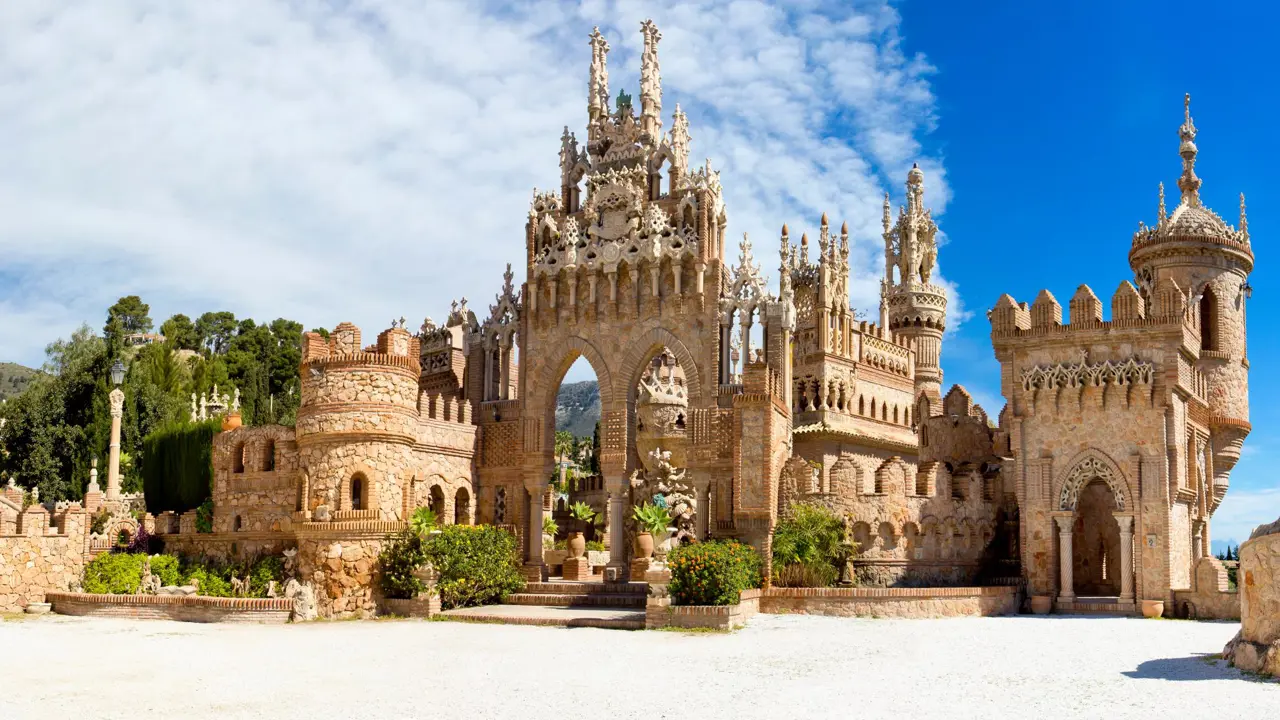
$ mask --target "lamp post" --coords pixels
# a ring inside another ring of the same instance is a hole
[[[124,398],[124,394],[120,387],[124,379],[125,367],[121,361],[117,359],[110,369],[110,379],[115,386],[109,396],[111,419],[111,428],[109,453],[108,479],[106,496],[109,501],[119,500],[121,484],[119,472],[121,426]]]

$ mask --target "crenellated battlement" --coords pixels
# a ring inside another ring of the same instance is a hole
[[[1130,281],[1122,281],[1112,298],[1111,320],[1103,320],[1103,304],[1088,285],[1080,285],[1068,303],[1069,316],[1064,317],[1062,306],[1050,291],[1042,290],[1030,306],[1018,302],[1008,294],[1002,295],[988,315],[992,328],[992,340],[1023,337],[1067,334],[1083,330],[1091,331],[1165,327],[1183,327],[1198,339],[1200,321],[1192,302],[1173,279],[1165,277],[1156,284],[1154,302],[1149,304]]]
[[[311,332],[303,334],[301,367],[305,377],[309,368],[321,369],[333,367],[374,366],[400,368],[411,371],[416,379],[420,369],[420,339],[404,329],[402,325],[392,327],[380,333],[376,343],[362,349],[360,345],[361,331],[351,323],[343,322],[332,331],[328,339],[319,333]]]

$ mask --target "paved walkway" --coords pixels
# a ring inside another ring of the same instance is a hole
[[[1252,680],[1213,657],[1236,632],[1237,624],[1115,618],[1019,617],[928,620],[871,620],[761,615],[733,634],[694,634],[413,621],[334,622],[261,627],[54,617],[0,623],[0,719],[177,717],[216,720],[248,718],[597,718],[748,719],[757,718],[948,718],[1125,719],[1276,718],[1280,707],[1280,683]]]

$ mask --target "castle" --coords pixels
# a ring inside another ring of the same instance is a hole
[[[528,579],[548,574],[542,529],[555,465],[554,438],[557,390],[570,365],[584,357],[598,378],[601,405],[599,475],[576,490],[600,506],[609,554],[604,577],[641,579],[631,557],[631,508],[652,496],[657,482],[676,483],[691,501],[680,530],[700,538],[739,538],[769,556],[772,529],[797,501],[821,504],[841,514],[861,552],[853,566],[861,584],[891,586],[1021,583],[1057,608],[1132,613],[1138,601],[1202,592],[1219,577],[1208,554],[1210,517],[1221,501],[1249,428],[1244,311],[1253,259],[1242,202],[1239,229],[1230,227],[1200,202],[1194,127],[1188,107],[1181,136],[1181,203],[1168,214],[1161,191],[1157,224],[1135,234],[1128,257],[1134,280],[1119,283],[1107,321],[1098,296],[1083,284],[1069,301],[1069,315],[1047,290],[1029,306],[1003,295],[988,315],[1006,406],[993,418],[958,384],[943,392],[941,357],[947,318],[947,294],[932,281],[941,263],[922,170],[913,166],[906,178],[906,204],[895,213],[884,196],[885,269],[878,322],[859,319],[849,305],[849,236],[821,217],[815,244],[782,226],[775,293],[744,236],[731,260],[721,177],[709,164],[691,167],[689,118],[677,106],[664,130],[657,27],[645,21],[638,108],[627,94],[610,95],[605,37],[592,33],[585,142],[566,128],[560,141],[559,189],[533,193],[518,286],[511,265],[486,316],[456,302],[442,326],[428,319],[415,335],[400,320],[367,347],[351,324],[304,337],[297,427],[237,428],[216,437],[213,532],[196,533],[194,513],[155,519],[169,549],[228,554],[296,548],[301,576],[314,584],[322,615],[345,615],[375,608],[377,549],[419,507],[431,507],[444,522],[501,524],[517,534]]]

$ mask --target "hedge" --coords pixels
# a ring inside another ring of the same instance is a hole
[[[495,526],[449,525],[421,533],[412,528],[406,529],[385,546],[380,556],[380,573],[382,588],[387,597],[398,598],[411,597],[426,588],[411,574],[429,561],[438,576],[437,585],[442,607],[446,609],[504,602],[508,594],[522,590],[524,582],[519,572],[515,538],[510,532]]]
[[[213,476],[212,459],[212,440],[222,427],[219,419],[200,423],[169,426],[153,432],[144,439],[142,469],[143,485],[148,512],[155,514],[167,511],[181,513],[199,507],[211,494]]]

